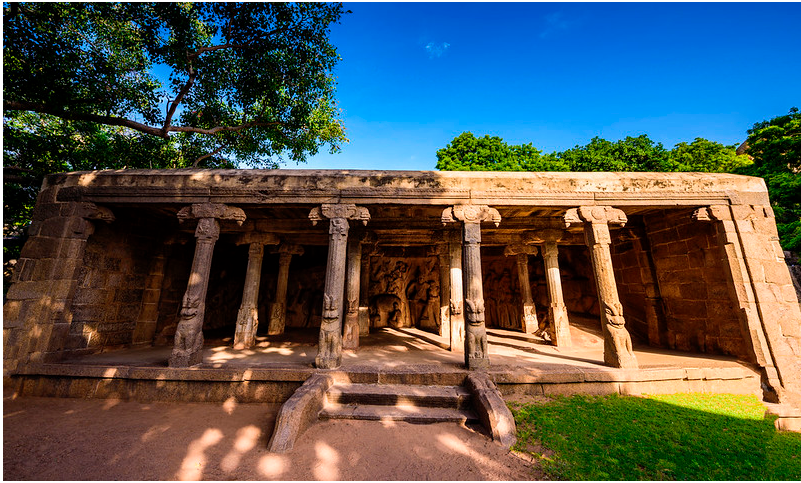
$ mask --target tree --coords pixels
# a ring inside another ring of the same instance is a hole
[[[728,146],[701,138],[696,138],[692,143],[688,144],[684,142],[677,143],[670,152],[667,169],[669,171],[694,172],[724,172],[732,173],[751,164],[751,160],[746,155],[738,155],[735,146]]]
[[[740,169],[739,173],[754,176],[759,176],[765,179],[774,211],[782,245],[786,250],[801,251],[801,113],[794,106],[787,115],[756,123],[748,132],[746,153],[753,159],[753,164]]]
[[[570,171],[663,171],[666,164],[668,153],[660,143],[655,143],[644,134],[637,137],[627,137],[623,140],[612,142],[595,136],[587,145],[575,147],[554,155],[568,165]]]
[[[146,134],[171,142],[181,154],[178,165],[211,166],[230,163],[232,159],[256,166],[273,166],[283,155],[298,162],[325,144],[335,150],[346,139],[335,106],[332,69],[339,57],[327,37],[330,24],[338,21],[343,13],[341,4],[291,3],[14,3],[4,4],[4,119],[10,111],[30,111],[72,121],[90,122],[122,127],[138,135]],[[157,73],[162,71],[169,81],[165,86]]]
[[[499,137],[486,135],[481,138],[477,138],[470,132],[464,132],[455,138],[444,148],[437,151],[437,169],[457,171],[471,170],[486,171],[525,171],[564,170],[555,165],[551,166],[548,159],[542,157],[539,150],[534,148],[532,144],[516,145],[510,145],[506,143]]]
[[[22,235],[44,176],[54,172],[110,168],[174,168],[189,167],[228,168],[243,165],[272,168],[287,160],[300,162],[326,145],[334,153],[346,139],[335,100],[335,80],[332,70],[339,58],[328,38],[330,25],[338,22],[344,13],[341,4],[297,3],[8,3],[3,6],[3,52],[4,238]],[[15,257],[19,244],[5,240],[4,261]]]

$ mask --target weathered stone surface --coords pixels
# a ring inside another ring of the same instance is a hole
[[[268,444],[268,451],[276,453],[282,453],[292,449],[297,438],[311,425],[318,420],[318,416],[323,407],[326,392],[334,382],[334,378],[329,375],[315,374],[308,379],[282,406],[277,416],[272,436]]]
[[[474,402],[474,407],[485,428],[489,430],[493,440],[498,442],[505,447],[510,448],[516,441],[516,428],[513,416],[503,399],[499,391],[493,382],[485,373],[473,372],[467,376],[466,385],[472,394]]]

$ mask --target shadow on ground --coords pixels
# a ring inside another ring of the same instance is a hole
[[[93,400],[50,398],[4,399],[3,450],[3,479],[8,480],[424,480],[522,480],[539,478],[530,463],[471,429],[452,423],[421,425],[402,423],[358,421],[329,421],[317,423],[301,436],[291,452],[273,455],[265,450],[279,408],[279,404],[195,403],[142,403],[113,400]]]

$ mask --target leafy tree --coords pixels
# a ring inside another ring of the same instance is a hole
[[[753,164],[740,169],[740,173],[764,178],[766,183],[776,217],[777,225],[783,247],[788,250],[801,251],[801,113],[794,106],[787,115],[779,116],[772,119],[756,123],[748,132],[746,153],[753,159]]]
[[[510,145],[506,143],[499,137],[486,135],[481,138],[477,138],[470,132],[464,132],[455,138],[444,148],[437,151],[437,169],[459,171],[469,170],[490,171],[523,171],[566,170],[551,159],[542,157],[538,149],[534,148],[532,144],[516,145]]]
[[[627,137],[623,140],[612,142],[595,136],[587,145],[575,147],[554,155],[568,165],[570,171],[662,171],[667,164],[668,153],[660,143],[655,143],[644,134],[637,137]]]
[[[305,3],[7,3],[3,5],[3,86],[4,236],[22,234],[44,176],[54,172],[109,168],[235,167],[239,163],[256,167],[277,167],[282,160],[302,161],[326,145],[334,153],[346,139],[334,97],[335,82],[332,71],[339,57],[328,39],[330,25],[338,22],[344,13],[341,4]],[[4,260],[15,257],[20,244],[4,243]]]
[[[301,161],[325,145],[335,152],[346,140],[335,100],[335,84],[332,70],[339,58],[328,38],[329,28],[344,14],[341,4],[299,3],[8,3],[3,5],[4,232],[26,222],[44,175],[55,172],[102,168],[235,167],[237,162],[256,167],[277,167],[282,160]]]
[[[690,144],[683,142],[676,144],[669,154],[668,171],[697,172],[726,172],[731,173],[751,164],[751,160],[746,155],[737,155],[736,146],[728,146],[701,138],[697,138]]]
[[[10,111],[31,111],[73,121],[93,122],[113,126],[171,141],[181,153],[183,165],[212,166],[229,163],[233,159],[253,165],[274,166],[276,157],[286,156],[297,161],[326,144],[335,149],[346,139],[335,106],[332,69],[339,57],[327,37],[329,25],[338,21],[343,12],[341,4],[295,3],[196,3],[9,3],[4,5],[4,119]],[[164,86],[156,72],[168,73],[169,81]]]

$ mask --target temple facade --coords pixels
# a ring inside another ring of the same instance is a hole
[[[358,351],[360,340],[381,327],[412,327],[444,337],[451,351],[464,353],[465,368],[482,371],[491,365],[486,328],[500,328],[536,335],[558,347],[571,347],[570,321],[576,314],[596,321],[603,338],[604,363],[613,368],[637,369],[632,344],[682,351],[733,356],[761,368],[763,386],[778,401],[801,401],[801,310],[784,260],[764,183],[760,178],[707,173],[529,173],[269,170],[120,170],[50,175],[44,182],[4,309],[4,375],[25,367],[93,353],[140,346],[171,346],[173,351],[164,364],[177,368],[199,365],[205,336],[229,334],[234,350],[252,349],[257,336],[288,337],[301,330],[319,334],[315,368],[339,368],[344,351]]]

